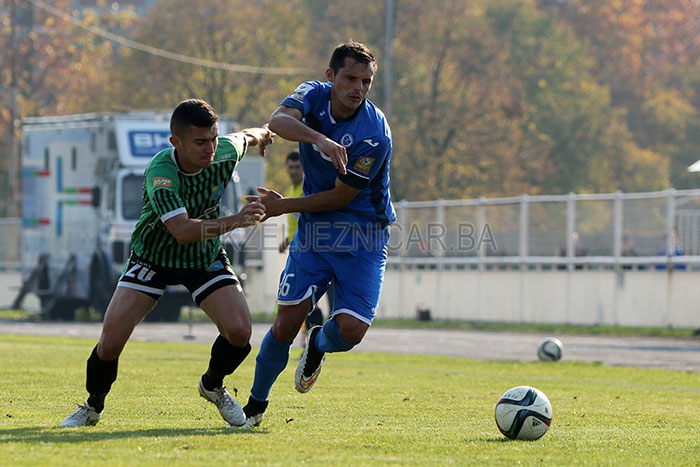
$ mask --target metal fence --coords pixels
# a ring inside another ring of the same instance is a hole
[[[398,220],[393,226],[389,247],[389,263],[427,265],[447,264],[482,265],[552,264],[561,265],[633,265],[637,267],[664,264],[700,265],[700,190],[672,190],[643,193],[579,194],[468,199],[464,200],[402,201],[395,203]],[[17,268],[21,262],[21,234],[22,222],[20,218],[0,218],[0,268]],[[279,226],[265,233],[259,228],[246,230],[244,249],[247,261],[262,262],[263,236],[275,234]]]
[[[393,226],[389,250],[389,264],[557,264],[572,265],[594,264],[649,266],[691,264],[700,263],[700,190],[670,190],[660,192],[595,194],[573,194],[553,196],[528,196],[418,202],[401,201],[395,204],[398,212],[398,222]]]

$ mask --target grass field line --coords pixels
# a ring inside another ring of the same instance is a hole
[[[619,381],[603,379],[579,378],[559,376],[548,376],[529,373],[523,373],[519,374],[510,372],[506,373],[483,371],[455,370],[444,370],[435,368],[419,367],[412,365],[393,364],[391,369],[405,369],[414,372],[418,371],[427,373],[461,375],[481,375],[500,378],[521,378],[526,381],[533,379],[547,381],[598,384],[603,384],[613,386],[618,386],[642,389],[664,389],[682,391],[700,392],[700,386],[687,386],[639,383],[627,381]],[[369,367],[378,368],[384,367],[384,365],[364,362],[360,363],[343,361],[344,362],[333,362],[332,365],[341,365],[350,368],[365,368]],[[498,360],[499,363],[509,363],[518,364],[523,363],[518,361]],[[672,370],[658,370],[644,369],[650,371],[674,371]],[[555,363],[546,363],[546,365],[554,367]],[[468,361],[468,359],[455,358],[455,359]]]

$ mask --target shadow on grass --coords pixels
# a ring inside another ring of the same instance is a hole
[[[469,438],[464,439],[465,442],[481,443],[498,444],[530,442],[536,440],[512,440],[507,438],[503,436],[481,436],[483,437]]]
[[[502,437],[480,437],[474,438],[466,439],[464,440],[470,442],[487,443],[508,443],[513,441],[506,438],[501,436]]]
[[[258,428],[254,429],[201,428],[161,428],[113,431],[95,431],[92,427],[74,428],[46,427],[23,427],[8,429],[0,429],[0,444],[18,442],[79,443],[89,441],[98,441],[119,439],[140,438],[195,436],[205,436],[222,435],[231,436],[247,434],[258,435],[267,434],[267,430]]]

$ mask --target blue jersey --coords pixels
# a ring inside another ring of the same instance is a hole
[[[346,119],[334,119],[331,114],[331,82],[321,83],[317,81],[307,81],[298,86],[294,93],[285,98],[282,105],[300,110],[306,125],[345,147],[348,155],[347,174],[342,175],[334,167],[329,157],[321,152],[313,143],[300,143],[300,158],[305,177],[303,188],[306,195],[334,189],[336,178],[361,192],[345,207],[334,211],[302,213],[300,221],[307,225],[320,223],[352,225],[364,229],[384,229],[397,219],[389,194],[389,173],[392,148],[391,131],[381,110],[365,98],[355,115]]]

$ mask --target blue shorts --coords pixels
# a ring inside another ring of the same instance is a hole
[[[290,251],[285,268],[281,275],[278,296],[278,305],[296,305],[311,297],[314,304],[319,301],[333,280],[335,284],[334,308],[331,315],[345,313],[371,325],[375,315],[383,282],[387,256],[387,248],[356,252],[315,251],[311,249],[299,249],[290,244]],[[292,243],[298,240],[296,236]]]

